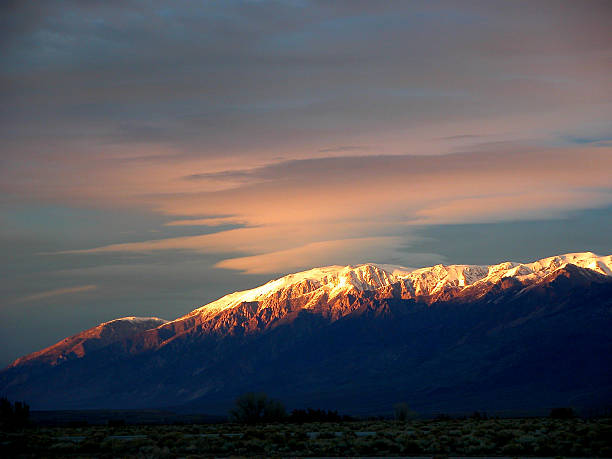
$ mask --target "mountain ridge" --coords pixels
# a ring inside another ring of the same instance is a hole
[[[354,290],[359,292],[383,290],[397,284],[401,287],[400,297],[405,298],[417,298],[426,302],[432,302],[444,297],[444,293],[455,295],[485,283],[494,283],[504,278],[513,278],[523,281],[534,282],[569,264],[573,264],[607,276],[612,276],[612,255],[599,256],[591,252],[577,252],[547,257],[530,263],[504,262],[493,265],[437,265],[421,268],[409,268],[388,264],[367,263],[347,266],[335,265],[316,268],[287,275],[252,289],[231,293],[171,321],[157,318],[142,318],[128,317],[111,320],[67,338],[49,347],[17,359],[8,366],[13,367],[45,356],[46,352],[62,349],[58,359],[65,359],[66,352],[61,345],[72,339],[78,341],[79,337],[119,321],[133,323],[134,319],[140,320],[140,326],[133,328],[134,333],[145,332],[152,329],[168,327],[191,319],[207,321],[217,318],[225,311],[237,308],[244,303],[263,303],[273,297],[276,303],[289,300],[298,301],[304,309],[314,307],[324,299],[328,301]],[[156,323],[155,327],[146,328],[147,323]],[[298,299],[313,296],[304,303]],[[76,355],[83,354],[82,350],[77,349]],[[189,327],[180,327],[184,330]]]
[[[49,360],[45,354],[53,351],[61,353],[58,360],[63,360],[66,355],[74,354],[81,357],[85,354],[86,346],[88,351],[103,347],[138,332],[145,331],[168,322],[167,320],[154,317],[141,317],[130,316],[111,320],[66,338],[51,346],[19,358],[12,362],[8,367],[14,367],[25,363],[30,360],[38,358],[47,363],[53,365],[58,363]]]
[[[569,263],[608,275],[612,275],[612,255],[599,256],[591,252],[576,252],[548,257],[529,263],[504,262],[493,265],[437,265],[416,269],[387,264],[369,263],[344,266],[335,265],[313,269],[292,274],[276,279],[253,289],[233,293],[198,308],[188,314],[213,314],[243,302],[256,301],[285,288],[297,284],[308,283],[312,286],[318,284],[320,288],[328,288],[332,295],[353,288],[360,290],[374,290],[403,280],[412,282],[415,295],[430,295],[448,286],[464,287],[479,281],[485,282],[503,277],[524,277],[544,275]],[[332,279],[338,279],[338,284],[329,288]],[[364,282],[369,277],[376,282]]]
[[[255,289],[223,296],[225,307],[199,308],[168,323],[158,318],[154,328],[135,330],[97,347],[90,345],[82,355],[52,346],[42,360],[41,351],[0,373],[0,390],[45,407],[136,407],[194,405],[210,412],[224,412],[237,394],[251,390],[271,391],[291,403],[312,401],[351,411],[364,408],[365,394],[387,408],[402,395],[407,400],[421,393],[413,404],[427,410],[460,405],[449,394],[461,395],[483,403],[474,409],[500,405],[493,397],[496,383],[526,403],[525,384],[537,387],[539,396],[530,399],[533,406],[560,401],[569,394],[587,405],[602,399],[612,401],[612,341],[607,330],[612,323],[612,278],[609,274],[612,256],[601,257],[588,252],[551,257],[525,264],[508,262],[486,267],[471,265],[441,265],[413,270],[374,264],[325,267],[284,276]],[[565,368],[569,363],[584,367],[586,386]],[[82,335],[103,325],[126,322],[111,321],[62,341],[78,342]],[[373,394],[367,389],[379,386],[391,395]],[[514,371],[524,372],[526,381],[517,380]],[[473,388],[482,386],[482,396]]]

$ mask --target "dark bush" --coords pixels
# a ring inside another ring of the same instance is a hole
[[[560,407],[556,408],[552,408],[549,415],[551,418],[558,419],[572,419],[576,417],[576,415],[573,409],[569,407]]]
[[[17,401],[12,403],[6,398],[0,398],[0,426],[4,428],[20,428],[25,426],[28,424],[30,407],[24,402]]]
[[[278,422],[284,420],[286,416],[285,408],[281,402],[277,400],[268,398],[266,394],[260,393],[246,393],[237,398],[235,402],[235,407],[229,412],[230,421],[247,424],[253,424],[265,422]]]
[[[287,419],[288,422],[295,423],[320,422],[341,422],[347,420],[348,416],[340,416],[337,411],[308,408],[307,410],[301,409],[294,409]]]
[[[411,417],[415,414],[409,408],[408,404],[402,402],[395,405],[394,408],[394,417],[396,421],[405,422]]]
[[[107,421],[107,425],[110,427],[122,427],[126,425],[126,424],[125,420],[121,419],[111,419]]]
[[[68,427],[75,428],[81,428],[89,426],[89,425],[88,421],[84,420],[76,420],[72,421],[69,421],[67,424]]]

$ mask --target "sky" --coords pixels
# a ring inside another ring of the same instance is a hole
[[[508,260],[527,261],[576,250],[612,254],[612,11],[610,1],[384,1],[176,1],[64,1],[38,2],[4,1],[0,10],[0,365],[104,321],[123,316],[156,316],[171,320],[227,293],[256,286],[284,274],[323,265],[380,262],[416,267],[445,263],[492,264]]]

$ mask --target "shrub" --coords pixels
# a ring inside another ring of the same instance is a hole
[[[281,402],[277,400],[268,398],[266,394],[262,393],[246,393],[236,399],[234,408],[229,413],[231,421],[247,424],[254,424],[264,422],[277,422],[283,420],[286,416],[285,408]]]
[[[107,420],[107,425],[110,427],[124,427],[126,424],[125,420],[121,419],[111,419]]]
[[[396,421],[405,422],[410,418],[414,416],[414,412],[411,411],[407,403],[402,402],[395,405],[394,408],[394,416]]]
[[[28,422],[30,406],[23,402],[16,401],[13,405],[8,399],[3,397],[4,398],[0,398],[0,426],[8,428],[17,428],[26,426]]]
[[[569,407],[560,407],[556,408],[552,408],[549,415],[551,418],[560,419],[572,419],[576,417],[576,415],[573,409]]]
[[[287,420],[293,423],[322,422],[341,422],[347,420],[348,416],[340,416],[337,411],[308,408],[307,410],[301,409],[294,409],[288,417]]]

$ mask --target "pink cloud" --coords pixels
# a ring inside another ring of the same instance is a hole
[[[236,217],[210,217],[208,218],[197,219],[177,220],[171,221],[166,223],[165,226],[209,226],[213,227],[227,225],[243,225],[246,223],[244,219]]]
[[[256,272],[292,267],[297,258],[315,264],[351,253],[360,259],[383,259],[396,251],[401,242],[410,244],[410,230],[416,225],[481,222],[554,217],[570,210],[601,207],[612,203],[612,177],[612,148],[603,147],[565,148],[537,150],[509,146],[498,151],[438,156],[403,156],[332,158],[277,163],[235,172],[242,177],[252,177],[238,187],[211,192],[197,190],[198,180],[189,181],[189,188],[180,193],[151,193],[143,196],[131,195],[134,200],[140,199],[163,214],[179,216],[226,215],[232,216],[190,220],[180,219],[168,223],[173,226],[192,224],[211,226],[232,223],[244,223],[245,227],[208,234],[109,245],[75,252],[84,253],[119,252],[145,252],[165,250],[185,250],[205,253],[236,254],[220,262],[217,267]],[[223,173],[231,182],[232,173]]]
[[[374,258],[386,257],[387,261],[393,259],[393,248],[399,246],[403,241],[398,237],[371,237],[369,238],[361,238],[313,242],[294,248],[244,257],[230,258],[217,263],[216,267],[241,271],[251,274],[257,274],[298,270],[314,266],[357,263]]]
[[[25,302],[33,302],[57,296],[60,296],[93,291],[99,288],[95,285],[82,285],[80,286],[70,287],[54,289],[41,292],[26,296],[21,298],[16,301],[20,303]]]

